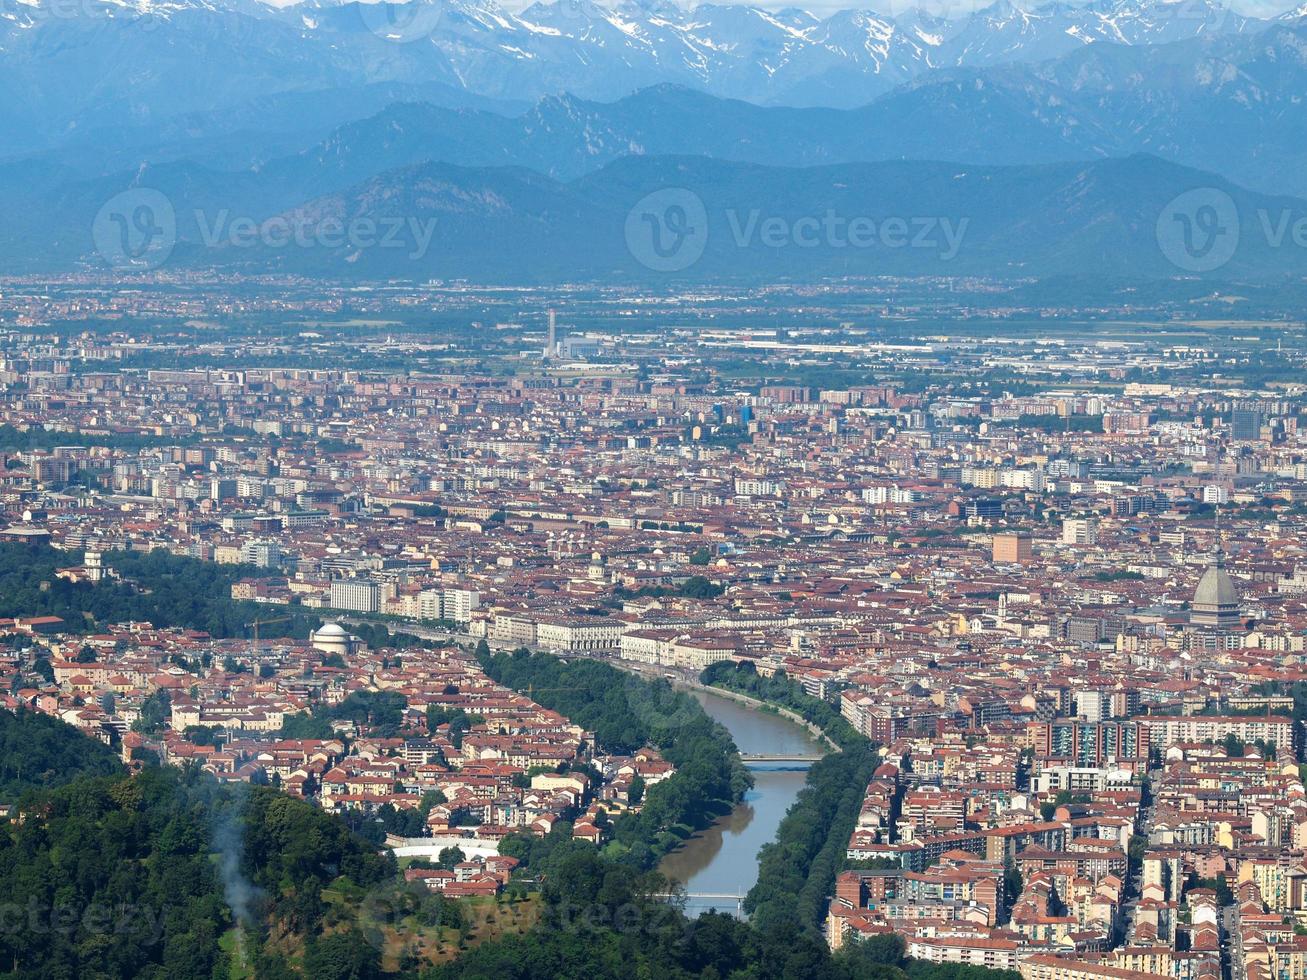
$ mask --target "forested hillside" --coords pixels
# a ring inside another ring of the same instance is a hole
[[[350,928],[349,922],[327,925],[326,888],[379,886],[395,876],[394,862],[349,832],[341,822],[311,805],[265,788],[223,785],[199,770],[151,767],[129,776],[106,749],[57,720],[0,711],[5,788],[21,801],[19,819],[0,822],[0,911],[7,912],[0,934],[0,969],[23,978],[208,978],[232,976],[231,949],[268,976],[284,975],[292,962],[308,960],[323,937]],[[380,958],[370,949],[369,962]]]
[[[54,718],[31,711],[12,712],[0,710],[0,802],[15,802],[27,792],[58,787],[82,776],[119,776],[124,772],[116,754],[108,746],[88,738],[70,726]]]

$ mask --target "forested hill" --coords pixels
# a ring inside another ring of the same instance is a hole
[[[36,790],[56,788],[83,776],[122,776],[124,770],[113,750],[100,742],[88,738],[70,726],[49,716],[30,711],[11,712],[0,710],[0,802],[16,802],[23,794]]]
[[[49,546],[3,542],[0,546],[0,617],[54,615],[64,619],[69,632],[92,632],[109,624],[140,621],[162,628],[175,627],[203,631],[218,639],[250,636],[249,624],[268,615],[267,606],[255,602],[231,599],[231,585],[243,579],[276,576],[274,571],[249,565],[228,565],[175,555],[165,550],[108,552],[104,563],[122,578],[107,578],[97,584],[71,582],[56,575],[60,568],[78,565],[84,558],[79,551],[61,551]],[[292,605],[277,608],[289,619],[277,627],[277,634],[303,640],[323,622],[318,610]],[[392,633],[380,624],[357,623],[351,628],[371,646],[406,646],[425,642],[405,633]]]
[[[146,620],[160,629],[173,626],[201,630],[219,638],[245,635],[244,626],[267,611],[254,603],[231,600],[231,585],[242,578],[270,575],[269,570],[240,565],[225,565],[176,556],[161,550],[146,552],[113,552],[105,555],[106,563],[123,577],[121,581],[106,580],[98,584],[74,583],[58,577],[57,569],[78,564],[83,559],[79,552],[64,552],[47,546],[0,543],[0,617],[54,615],[63,618],[72,630],[88,630],[99,624]],[[304,638],[321,620],[307,609],[283,628],[288,635]]]
[[[29,714],[0,713],[5,787],[20,798],[20,819],[0,822],[0,874],[6,908],[20,909],[0,932],[0,968],[8,976],[31,978],[86,977],[209,980],[231,976],[290,977],[292,964],[325,966],[312,975],[368,976],[378,973],[379,950],[354,936],[355,915],[349,906],[329,925],[327,892],[362,893],[387,885],[396,875],[393,858],[379,855],[335,818],[304,802],[265,788],[223,785],[199,770],[151,767],[129,776],[107,749],[58,721]],[[233,955],[242,961],[233,972]]]

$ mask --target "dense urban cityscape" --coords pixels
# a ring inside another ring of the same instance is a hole
[[[1307,337],[1301,324],[975,312],[944,322],[889,300],[831,324],[819,300],[789,293],[747,317],[706,323],[704,294],[646,308],[632,295],[458,296],[458,290],[348,296],[311,309],[272,291],[122,291],[112,303],[77,284],[11,284],[0,299],[0,446],[4,451],[0,605],[6,720],[4,875],[51,916],[78,891],[18,871],[37,826],[87,805],[59,795],[74,749],[23,766],[45,715],[100,743],[89,778],[178,778],[270,811],[244,829],[246,857],[204,868],[230,911],[209,910],[223,975],[367,976],[433,969],[507,970],[514,937],[622,928],[574,921],[606,903],[634,908],[642,931],[664,905],[678,918],[685,975],[884,975],[940,968],[1019,972],[1025,980],[1291,980],[1307,975],[1307,798],[1301,762],[1307,705]],[[249,853],[285,799],[313,841],[350,830],[338,861],[271,875]],[[695,930],[744,929],[738,919],[815,959],[779,966],[732,933],[738,961],[693,959]],[[579,886],[582,862],[630,871],[618,898]],[[71,975],[86,975],[86,922],[65,932]],[[27,940],[6,925],[0,944],[20,972]],[[187,973],[166,930],[154,938],[175,975]],[[761,837],[742,858],[731,844],[751,822]]]
[[[1307,34],[1305,0],[370,0],[0,0],[0,980],[1307,980]]]

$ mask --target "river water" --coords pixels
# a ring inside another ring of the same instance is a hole
[[[692,916],[712,908],[735,915],[739,906],[736,898],[697,898],[693,895],[744,896],[757,880],[759,848],[774,839],[782,819],[806,781],[807,763],[754,763],[749,766],[756,782],[740,805],[662,860],[659,867],[664,874],[683,885],[689,894],[685,910]],[[804,727],[771,712],[765,712],[720,695],[698,690],[689,692],[702,704],[708,714],[729,729],[741,754],[798,755],[819,753],[826,747]]]

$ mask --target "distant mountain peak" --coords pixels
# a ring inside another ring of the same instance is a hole
[[[947,17],[912,8],[895,17],[856,6],[819,15],[797,7],[773,11],[746,4],[704,3],[683,6],[672,0],[539,0],[516,13],[497,0],[304,0],[289,6],[255,0],[86,0],[69,15],[51,16],[47,7],[67,0],[34,0],[29,7],[12,3],[0,13],[0,91],[24,94],[0,119],[16,120],[7,130],[55,142],[85,126],[139,125],[295,93],[348,92],[380,84],[442,86],[483,99],[512,101],[523,111],[551,93],[568,92],[582,100],[614,100],[657,84],[680,86],[763,105],[854,107],[945,70],[1040,64],[1091,46],[1129,47],[1211,39],[1266,29],[1270,22],[1240,16],[1213,0],[998,0],[965,16]],[[74,34],[83,18],[101,19],[118,33],[90,47]],[[580,103],[558,102],[552,111],[582,110]],[[262,21],[254,32],[243,21],[251,16]]]

